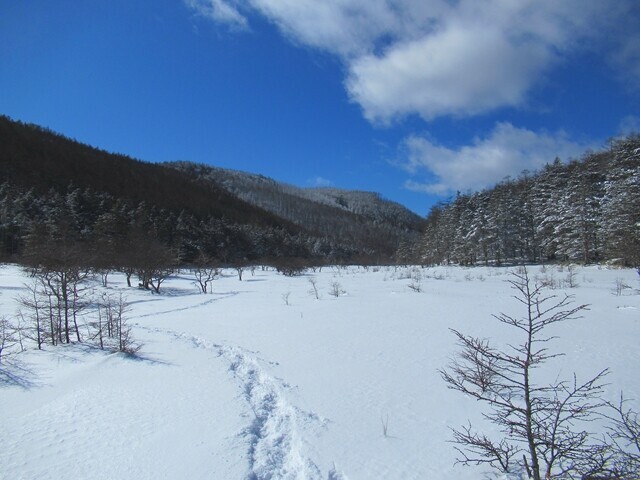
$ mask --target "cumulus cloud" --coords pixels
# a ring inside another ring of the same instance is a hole
[[[244,28],[249,22],[241,12],[251,11],[262,15],[274,24],[293,42],[330,52],[343,60],[347,74],[345,85],[352,100],[360,104],[366,117],[372,121],[385,123],[408,114],[417,114],[428,120],[442,116],[469,116],[488,112],[497,108],[526,104],[528,94],[548,69],[570,52],[615,35],[619,30],[612,25],[628,24],[635,0],[609,2],[594,0],[522,0],[517,2],[500,0],[322,0],[184,0],[191,6],[216,21]],[[609,45],[617,45],[614,61],[640,76],[640,33],[625,28],[618,42],[607,41]]]
[[[425,174],[436,179],[429,182],[419,182],[411,179],[404,184],[406,189],[437,195],[446,195],[456,191],[473,191],[492,186],[507,176],[516,176],[524,170],[535,171],[558,157],[564,160],[578,156],[591,146],[570,141],[563,132],[550,133],[533,131],[516,127],[509,123],[499,123],[486,138],[476,138],[470,145],[454,148],[448,148],[422,136],[411,136],[404,141],[406,157],[401,166],[408,172],[414,175]]]
[[[351,64],[347,87],[353,99],[362,106],[365,116],[371,121],[386,122],[395,117],[417,112],[427,120],[444,115],[466,116],[481,113],[501,106],[515,106],[523,103],[525,95],[536,75],[547,65],[552,54],[534,44],[512,45],[500,32],[480,30],[459,25],[408,43],[395,45],[382,56],[370,55],[358,59]]]
[[[345,58],[350,58],[366,51],[375,43],[381,32],[389,29],[397,19],[385,0],[331,0],[327,1],[309,0],[249,0],[254,8],[277,25],[284,34],[294,42],[325,50]]]

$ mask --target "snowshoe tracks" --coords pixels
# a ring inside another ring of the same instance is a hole
[[[230,373],[239,381],[243,396],[252,411],[253,419],[240,435],[248,440],[250,471],[246,480],[319,480],[324,478],[319,468],[306,453],[307,448],[302,433],[319,427],[323,427],[329,422],[312,412],[303,411],[290,402],[286,393],[291,388],[283,381],[271,375],[265,365],[271,365],[260,358],[256,353],[236,346],[221,345],[197,336],[157,328],[149,330],[154,332],[168,334],[179,340],[190,343],[193,347],[211,350],[228,361]],[[328,479],[339,478],[346,479],[345,475],[338,475],[334,468],[328,474]]]

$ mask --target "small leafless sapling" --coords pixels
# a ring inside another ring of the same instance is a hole
[[[567,271],[567,275],[565,279],[565,283],[566,287],[571,288],[575,288],[578,286],[577,279],[577,273],[576,269],[574,265],[569,265]]]
[[[38,279],[34,279],[34,281],[28,284],[24,284],[26,293],[19,295],[17,300],[21,308],[17,314],[23,319],[25,324],[31,323],[31,328],[25,328],[26,336],[35,341],[38,349],[41,350],[47,336],[46,327],[47,312],[45,307],[49,304],[45,301],[45,297],[39,287],[40,283]],[[55,342],[55,335],[51,331],[50,333]]]
[[[314,278],[309,278],[308,280],[311,286],[311,288],[309,291],[310,294],[315,297],[316,300],[319,300],[320,298],[317,282],[318,281]]]
[[[125,296],[121,292],[118,295],[108,294],[103,295],[99,305],[98,313],[98,320],[94,324],[95,330],[94,339],[102,349],[107,347],[113,350],[133,355],[142,347],[133,338],[130,325],[128,323],[127,314],[129,310],[129,304]]]
[[[6,316],[0,316],[0,363],[2,363],[3,355],[7,357],[7,349],[11,349],[16,343],[15,332],[14,326],[12,324]]]
[[[616,296],[621,296],[625,290],[630,289],[631,289],[631,285],[630,287],[622,278],[618,277],[615,280],[615,292]]]
[[[383,417],[381,415],[381,419],[383,434],[383,435],[386,439],[388,436],[388,430],[389,420],[389,416],[387,413],[387,415]]]
[[[550,384],[540,383],[535,376],[539,367],[562,354],[549,352],[550,342],[555,338],[546,334],[546,328],[552,324],[575,318],[587,305],[572,306],[570,296],[559,297],[545,294],[543,287],[530,281],[525,268],[515,272],[509,282],[516,293],[513,297],[523,306],[523,315],[517,316],[502,313],[494,317],[501,323],[520,332],[520,341],[501,349],[493,347],[488,340],[472,337],[453,330],[461,349],[448,368],[440,372],[448,388],[459,391],[486,405],[489,411],[483,416],[500,429],[501,435],[497,438],[476,432],[471,425],[453,430],[453,440],[460,455],[458,462],[467,465],[485,464],[506,472],[525,471],[530,479],[539,480],[554,478],[584,478],[606,472],[607,456],[603,453],[607,448],[589,434],[586,427],[597,417],[604,404],[600,399],[607,370],[602,371],[588,380],[579,382],[574,375],[571,381],[557,381]]]
[[[411,282],[409,283],[408,287],[412,290],[417,293],[420,293],[422,290],[422,275],[420,271],[418,270],[414,270],[410,275]]]
[[[329,292],[332,296],[337,297],[338,297],[345,294],[346,293],[342,286],[339,282],[335,281],[331,283],[331,288]]]
[[[618,478],[625,479],[640,478],[640,422],[639,413],[627,406],[627,401],[621,395],[618,403],[607,403],[609,410],[604,415],[610,421],[609,426],[608,437],[610,441],[611,450],[610,473],[611,478]]]
[[[289,299],[291,293],[289,290],[281,295],[281,297],[283,300],[285,304],[285,305],[290,306]]]

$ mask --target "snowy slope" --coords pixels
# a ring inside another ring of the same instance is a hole
[[[457,348],[449,328],[507,343],[512,333],[490,316],[497,312],[520,313],[507,283],[508,268],[368,269],[350,267],[290,278],[257,269],[241,282],[230,273],[214,283],[214,294],[200,295],[187,271],[169,280],[162,295],[126,288],[123,277],[113,276],[109,289],[125,291],[132,306],[128,317],[134,325],[134,336],[144,344],[137,360],[79,345],[24,352],[6,359],[0,379],[0,477],[15,479],[213,478],[218,479],[483,479],[487,469],[454,466],[455,453],[449,441],[451,429],[471,420],[486,431],[476,402],[446,388],[437,370],[445,366]],[[622,388],[637,410],[640,397],[640,372],[637,344],[640,332],[640,298],[636,271],[590,267],[577,269],[577,287],[566,291],[578,302],[592,305],[583,318],[555,326],[556,348],[566,353],[549,368],[550,380],[576,372],[582,379],[610,366],[608,394],[614,401]],[[0,313],[11,314],[17,309],[13,299],[27,279],[15,266],[0,267]],[[561,281],[568,272],[531,266],[531,273]],[[408,288],[417,272],[421,272],[420,293]],[[616,278],[633,287],[615,296]],[[346,293],[336,297],[330,294],[336,281]],[[311,294],[310,278],[315,281],[321,298]]]

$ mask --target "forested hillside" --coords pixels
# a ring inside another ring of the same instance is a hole
[[[515,180],[506,180],[491,189],[471,194],[459,194],[452,201],[436,205],[428,215],[425,234],[413,254],[428,263],[450,262],[463,264],[519,262],[575,261],[584,263],[614,261],[629,266],[640,266],[640,136],[614,141],[606,151],[585,154],[583,158],[564,164],[557,160],[535,174],[523,174]]]
[[[77,142],[43,128],[0,117],[0,258],[21,261],[56,261],[68,255],[86,264],[118,268],[147,264],[174,266],[201,262],[231,265],[259,262],[283,263],[279,259],[296,259],[297,264],[390,261],[403,238],[415,238],[417,232],[409,228],[397,229],[383,221],[375,222],[365,215],[333,210],[321,218],[307,212],[304,220],[291,221],[287,216],[242,199],[238,194],[190,171],[139,161],[123,155],[115,155]],[[301,205],[302,209],[329,208],[309,200]]]
[[[89,147],[42,128],[0,117],[0,258],[26,262],[45,256],[50,261],[70,255],[79,262],[119,269],[145,264],[178,265],[201,263],[233,265],[260,262],[282,263],[279,259],[295,259],[298,265],[350,262],[366,263],[403,262],[478,264],[518,262],[579,261],[584,263],[611,261],[633,266],[640,266],[640,136],[614,141],[606,151],[588,153],[581,159],[566,164],[556,160],[537,173],[526,173],[480,192],[463,194],[433,207],[425,221],[408,210],[373,193],[346,191],[332,188],[302,189],[258,175],[184,162],[153,164]]]
[[[255,205],[310,231],[316,235],[333,241],[365,246],[367,250],[393,254],[401,242],[417,241],[425,220],[399,204],[381,198],[379,194],[369,192],[349,191],[332,188],[317,188],[305,189],[278,182],[272,179],[259,175],[186,162],[174,162],[167,165],[194,176],[196,180],[205,181],[222,188],[249,203]]]

